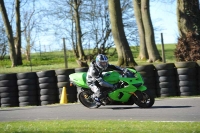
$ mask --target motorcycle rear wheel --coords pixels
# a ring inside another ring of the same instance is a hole
[[[148,90],[141,92],[143,96],[143,98],[140,102],[139,100],[134,103],[139,106],[141,108],[148,108],[152,107],[155,101],[155,99],[151,92]]]
[[[94,99],[90,96],[92,96],[91,92],[88,90],[89,91],[84,91],[80,92],[78,96],[79,100],[85,107],[90,108],[97,108],[101,106],[102,105],[97,105],[95,100],[94,102]]]

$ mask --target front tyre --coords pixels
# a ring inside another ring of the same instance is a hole
[[[101,106],[102,105],[98,105],[97,106],[96,101],[93,101],[95,100],[91,97],[92,95],[92,94],[90,90],[88,90],[80,92],[78,96],[79,100],[85,107],[90,108],[97,108]]]
[[[148,90],[146,90],[140,93],[142,93],[142,99],[137,101],[138,102],[134,102],[141,108],[148,108],[152,107],[155,101],[155,99],[151,92],[147,89]]]

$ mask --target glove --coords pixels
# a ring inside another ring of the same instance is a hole
[[[125,69],[124,67],[123,72],[125,75],[128,71],[128,69],[126,68]]]
[[[118,89],[118,85],[116,84],[114,84],[112,88],[114,90]]]

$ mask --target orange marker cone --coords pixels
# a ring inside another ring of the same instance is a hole
[[[67,98],[66,87],[63,87],[60,101],[60,104],[66,104],[67,102]]]

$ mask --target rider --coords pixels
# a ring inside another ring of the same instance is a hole
[[[122,71],[127,70],[120,67],[114,65],[110,65],[108,62],[108,59],[106,55],[101,54],[97,55],[97,56],[95,61],[91,62],[87,73],[87,78],[86,76],[88,86],[89,86],[94,93],[93,97],[99,106],[101,103],[100,99],[104,96],[100,94],[100,88],[98,87],[105,87],[110,88],[114,90],[118,87],[116,86],[104,81],[102,77],[103,77],[102,72],[108,69],[116,70],[118,71]]]

